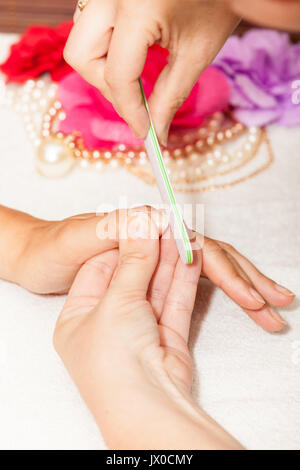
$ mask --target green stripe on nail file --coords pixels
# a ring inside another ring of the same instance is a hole
[[[156,181],[162,200],[170,209],[170,226],[174,236],[181,260],[186,264],[192,264],[193,260],[193,254],[190,241],[185,223],[183,219],[181,211],[177,204],[171,184],[166,169],[163,159],[161,150],[151,117],[147,101],[141,79],[139,81],[144,104],[147,110],[150,121],[150,129],[144,142],[155,177]]]

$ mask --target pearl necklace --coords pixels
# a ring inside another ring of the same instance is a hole
[[[81,168],[93,168],[99,172],[107,168],[124,167],[150,184],[155,183],[147,156],[143,148],[127,148],[122,142],[109,150],[92,149],[85,149],[83,137],[80,133],[74,132],[68,136],[59,132],[59,124],[66,116],[61,104],[57,99],[57,85],[46,79],[28,80],[24,86],[7,86],[5,92],[4,103],[14,108],[23,117],[25,128],[31,141],[36,148],[36,163],[37,169],[43,176],[56,177],[62,176],[69,172],[77,162]],[[229,115],[219,112],[210,117],[198,128],[184,132],[171,132],[169,143],[169,148],[163,151],[166,167],[175,189],[184,190],[200,190],[216,189],[215,185],[194,189],[195,184],[216,178],[234,171],[249,163],[255,156],[259,147],[266,136],[263,130],[256,127],[247,128],[242,124],[233,120]],[[228,148],[228,143],[240,141],[243,136],[243,142],[231,153]]]

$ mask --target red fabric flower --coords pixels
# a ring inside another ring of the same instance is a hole
[[[43,26],[33,26],[27,29],[25,33],[16,44],[12,45],[9,57],[0,67],[0,70],[7,76],[7,81],[11,82],[22,83],[29,79],[35,78],[46,72],[49,72],[53,81],[59,81],[73,70],[68,66],[63,57],[63,50],[72,26],[72,22],[66,22],[54,28]]]

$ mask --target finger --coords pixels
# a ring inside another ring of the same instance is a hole
[[[99,303],[108,288],[117,265],[118,261],[118,250],[115,249],[96,256],[87,261],[81,268],[78,273],[70,290],[61,317],[65,319],[75,315],[81,315],[88,312]]]
[[[113,104],[120,115],[129,125],[135,134],[137,138],[145,138],[149,128],[149,119],[144,105],[138,80],[142,73],[146,59],[149,46],[155,42],[155,38],[149,36],[148,31],[139,20],[135,13],[130,11],[124,13],[124,6],[117,19],[110,45],[107,60],[105,71],[105,80],[108,85]]]
[[[270,332],[278,332],[282,330],[286,325],[286,323],[282,317],[273,309],[267,306],[259,310],[255,311],[251,310],[243,309],[248,316],[256,323],[261,327],[266,330]]]
[[[286,288],[282,286],[277,284],[272,280],[267,277],[263,274],[245,257],[238,252],[235,248],[230,245],[226,244],[222,242],[219,242],[224,249],[226,251],[236,260],[248,276],[253,284],[257,290],[271,306],[286,306],[291,304],[295,298],[295,294]]]
[[[258,293],[248,281],[246,276],[242,269],[238,269],[238,264],[233,262],[221,245],[215,241],[205,237],[203,249],[203,272],[213,284],[219,287],[234,301],[240,306],[247,309],[254,310],[261,309],[265,302],[264,298]]]
[[[175,241],[170,229],[169,228],[162,238],[160,245],[160,255],[158,264],[150,284],[148,295],[148,299],[151,304],[157,320],[159,320],[163,310],[164,305],[172,280],[175,269],[179,256]]]
[[[162,315],[159,322],[160,326],[168,328],[172,330],[186,342],[188,341],[191,317],[193,311],[198,284],[201,272],[202,260],[202,255],[200,250],[196,251],[193,252],[194,256],[194,260],[192,265],[188,265],[183,264],[180,258],[178,259],[173,279],[164,307]]]
[[[64,259],[66,264],[76,264],[80,266],[88,259],[98,254],[118,247],[120,235],[120,224],[126,224],[127,219],[133,214],[140,212],[151,212],[151,217],[155,218],[155,223],[159,226],[161,231],[165,227],[166,219],[161,212],[152,208],[142,206],[131,210],[116,210],[104,215],[88,214],[84,214],[69,218],[57,223],[56,226],[55,248],[57,253],[60,254],[60,259]]]
[[[129,219],[126,229],[126,233],[122,233],[119,246],[119,264],[114,277],[111,283],[110,295],[115,299],[116,297],[123,300],[130,298],[132,303],[139,300],[146,300],[149,285],[157,264],[159,255],[159,230],[148,215],[150,214],[141,213],[139,215],[135,215]]]
[[[76,21],[67,41],[64,52],[64,58],[84,79],[99,89],[106,98],[110,100],[109,91],[104,79],[104,73],[106,57],[110,42],[116,13],[116,4],[115,0],[104,0],[100,3],[96,1],[90,0],[84,10],[78,14]]]
[[[149,105],[155,128],[161,143],[166,146],[167,144],[169,128],[172,120],[175,114],[188,97],[197,80],[207,64],[203,62],[197,48],[194,48],[189,44],[174,55],[169,57],[169,62],[163,70],[156,83],[152,94],[149,100]]]
[[[228,0],[232,8],[236,13],[249,21],[270,27],[293,31],[299,31],[300,17],[300,8],[299,1],[288,1],[290,2],[283,1],[271,2],[267,0],[253,0],[251,3],[251,8],[249,8],[249,0]]]

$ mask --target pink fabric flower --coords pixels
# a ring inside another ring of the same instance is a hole
[[[75,72],[63,79],[59,84],[58,96],[66,113],[66,119],[60,123],[60,130],[67,134],[76,130],[82,133],[87,148],[107,148],[121,142],[129,146],[139,145],[140,141],[135,138],[125,121],[116,113],[113,107],[96,88],[90,85]],[[224,73],[214,67],[209,67],[201,76],[192,91],[189,97],[176,114],[172,124],[172,128],[190,128],[199,126],[205,117],[215,112],[227,109],[229,102],[229,85]],[[147,97],[149,96],[157,78],[167,62],[168,52],[156,45],[150,48],[142,78]]]

